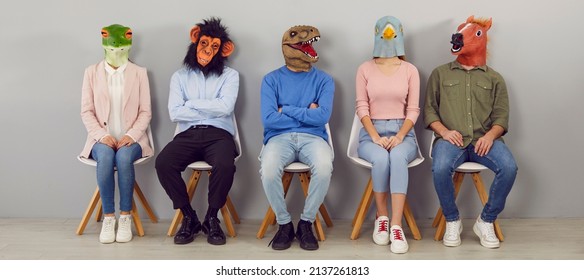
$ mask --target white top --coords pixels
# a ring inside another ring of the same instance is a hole
[[[122,138],[125,133],[122,125],[122,121],[123,117],[122,112],[123,95],[125,82],[124,81],[124,70],[126,69],[127,63],[122,65],[116,69],[112,68],[108,63],[104,63],[107,76],[108,86],[110,101],[110,112],[108,120],[108,133],[116,139],[119,140]]]

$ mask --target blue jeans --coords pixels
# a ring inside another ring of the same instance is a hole
[[[500,140],[494,141],[489,153],[482,157],[477,155],[474,151],[475,147],[471,144],[465,148],[460,148],[443,139],[438,139],[434,144],[432,152],[433,161],[432,165],[433,179],[435,187],[446,221],[454,221],[459,219],[459,214],[458,209],[455,203],[453,177],[456,168],[466,161],[476,162],[485,166],[495,173],[495,177],[491,185],[489,192],[488,200],[481,213],[481,217],[483,221],[491,223],[495,221],[498,215],[503,211],[507,197],[514,183],[518,169],[512,154],[506,145]]]
[[[417,157],[417,142],[416,144],[413,128],[408,132],[402,143],[398,145],[389,151],[374,143],[366,130],[363,127],[360,131],[358,153],[359,157],[371,163],[372,165],[371,173],[374,192],[384,193],[389,191],[391,185],[391,193],[396,193],[407,194],[408,182],[408,164]],[[388,137],[395,136],[402,126],[404,121],[399,119],[391,120],[374,120],[372,121],[378,134],[382,137]]]
[[[292,132],[278,135],[271,138],[263,148],[260,155],[261,167],[260,171],[263,187],[269,202],[276,216],[277,223],[281,225],[291,222],[291,217],[287,210],[282,182],[282,176],[284,167],[293,162],[298,161],[304,163],[310,167],[311,177],[303,211],[300,218],[306,221],[314,222],[316,217],[317,212],[324,199],[329,187],[333,167],[332,163],[333,159],[333,154],[331,148],[325,140],[321,137],[309,134]]]
[[[116,168],[118,173],[118,181],[120,197],[120,211],[129,212],[132,208],[133,189],[135,180],[134,162],[142,156],[142,150],[139,144],[135,143],[129,146],[125,146],[116,151],[104,144],[100,143],[96,143],[93,147],[91,152],[91,156],[97,163],[96,174],[97,172],[97,181],[102,201],[103,213],[108,214],[115,213],[114,200],[114,192],[115,186],[114,175]]]

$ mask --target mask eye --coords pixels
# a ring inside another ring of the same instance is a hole
[[[479,29],[476,33],[476,36],[479,37],[482,35],[482,31],[480,30]]]
[[[126,39],[131,39],[133,34],[131,29],[127,31],[126,31],[125,35]]]
[[[109,37],[109,34],[107,30],[103,29],[101,31],[102,38],[106,38]]]
[[[297,32],[293,31],[291,33],[290,31],[290,36],[293,37],[295,37],[297,34]]]
[[[379,32],[379,28],[377,26],[375,29],[375,34],[376,36]]]

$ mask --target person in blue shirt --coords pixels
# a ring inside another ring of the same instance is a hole
[[[318,56],[311,44],[321,38],[317,28],[310,26],[295,26],[283,33],[282,48],[286,64],[264,76],[261,87],[261,115],[264,128],[264,146],[260,154],[261,167],[260,171],[263,187],[271,207],[274,211],[280,228],[270,243],[274,250],[283,250],[289,248],[295,237],[300,241],[300,247],[307,250],[316,250],[319,246],[312,230],[312,224],[328,190],[332,172],[333,152],[327,141],[328,137],[325,126],[329,121],[332,111],[334,92],[334,81],[330,75],[310,65],[318,60]],[[283,168],[296,160],[308,165],[312,174],[303,211],[295,233],[291,217],[286,207],[282,182]]]
[[[178,132],[172,141],[161,151],[156,160],[156,170],[160,183],[172,201],[174,209],[180,209],[184,217],[180,228],[174,238],[174,244],[187,244],[193,241],[196,234],[201,230],[206,234],[208,243],[215,245],[226,244],[226,238],[220,226],[217,216],[219,210],[225,203],[233,182],[235,170],[234,160],[237,155],[236,145],[233,138],[235,131],[232,118],[239,88],[239,75],[237,71],[224,65],[225,60],[234,51],[234,45],[230,39],[226,29],[217,18],[211,18],[191,28],[191,44],[184,60],[184,67],[175,72],[171,79],[168,106],[170,119],[178,125]],[[212,167],[211,171],[213,175],[209,178],[208,209],[202,224],[191,204],[181,173],[191,163],[197,161],[207,161]]]

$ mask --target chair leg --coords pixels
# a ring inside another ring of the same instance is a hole
[[[193,170],[193,172],[191,176],[187,185],[187,192],[189,197],[189,201],[191,201],[198,184],[201,175],[201,171],[195,170]],[[169,228],[167,232],[167,236],[173,236],[176,232],[178,225],[182,220],[183,216],[180,210],[181,209],[176,209],[175,214]]]
[[[273,220],[275,220],[275,214],[270,206],[268,206],[268,209],[266,214],[264,218],[256,236],[258,239],[262,239],[264,236],[268,226],[272,223]]]
[[[406,199],[404,206],[404,210],[403,214],[406,221],[413,235],[415,240],[421,240],[422,238],[421,234],[418,227],[407,200]]]
[[[229,212],[235,223],[236,224],[240,224],[240,219],[236,210],[229,196],[227,196],[227,198],[226,205]]]
[[[484,206],[488,200],[488,198],[480,173],[476,172],[478,173],[472,173],[472,178],[476,189],[482,204]],[[495,221],[494,226],[496,235],[500,241],[504,241],[504,237],[501,229],[499,225],[498,221]]]
[[[132,199],[132,208],[131,213],[135,227],[136,227],[137,235],[141,237],[145,235],[144,230],[142,225],[141,220],[139,216],[138,210],[134,199]]]
[[[88,206],[86,210],[76,231],[77,235],[82,235],[87,224],[100,198],[99,189],[100,188],[96,188]]]
[[[352,240],[356,240],[359,236],[361,228],[368,210],[372,202],[373,193],[372,184],[372,178],[370,177],[366,187],[363,194],[362,198],[354,217],[353,228],[350,238]]]
[[[231,237],[235,237],[236,235],[236,233],[230,216],[229,211],[226,205],[224,205],[221,209],[221,213],[223,217],[224,222],[229,236]]]
[[[440,207],[436,215],[435,221],[438,216],[440,216],[439,221],[438,219],[438,224],[434,238],[435,241],[441,241],[443,238],[444,232],[445,234],[446,221],[441,208]],[[465,173],[459,172],[455,172],[453,179],[454,187],[454,193],[455,199],[456,199],[460,190],[464,177]]]
[[[152,209],[136,181],[135,180],[134,187],[134,194],[136,194],[143,207],[145,208],[146,212],[150,219],[152,223],[156,223],[159,221],[158,220],[154,213]]]

